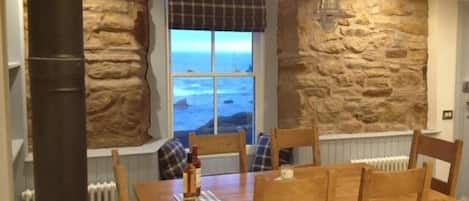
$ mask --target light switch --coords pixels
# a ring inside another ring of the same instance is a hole
[[[453,118],[453,111],[451,110],[446,110],[444,111],[443,112],[443,120],[452,120]]]

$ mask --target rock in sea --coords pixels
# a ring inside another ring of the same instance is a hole
[[[178,100],[174,105],[174,109],[181,110],[187,109],[189,106],[188,102],[187,104],[187,100],[185,97],[184,99]]]
[[[224,100],[224,104],[232,104],[235,102],[232,100]]]

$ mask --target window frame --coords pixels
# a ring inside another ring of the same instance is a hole
[[[216,63],[215,42],[215,31],[211,31],[211,72],[184,72],[174,73],[172,68],[171,29],[168,29],[168,64],[167,68],[168,96],[168,127],[169,133],[168,137],[174,138],[174,108],[173,103],[174,99],[173,82],[174,78],[186,78],[209,77],[214,78],[213,82],[214,84],[214,112],[213,119],[218,118],[218,108],[216,104],[218,100],[218,96],[215,95],[218,88],[218,78],[250,77],[254,79],[254,95],[255,99],[254,118],[255,123],[254,128],[253,144],[247,144],[249,154],[253,148],[252,146],[257,143],[258,134],[264,129],[264,111],[263,107],[264,101],[264,40],[264,33],[252,32],[252,58],[253,72],[248,73],[244,72],[215,72]],[[214,135],[218,135],[218,121],[214,121]]]

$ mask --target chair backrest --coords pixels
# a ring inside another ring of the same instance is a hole
[[[272,133],[272,148],[271,146],[272,165],[273,169],[279,169],[279,153],[281,149],[299,147],[308,146],[312,146],[313,161],[313,165],[317,166],[321,166],[320,149],[319,134],[317,128],[310,128],[288,129],[281,129],[275,128]]]
[[[309,176],[296,177],[291,179],[281,180],[277,180],[269,175],[257,175],[255,178],[254,197],[254,201],[284,201],[288,200],[301,201],[334,201],[335,197],[336,181],[336,175],[334,170],[323,169],[314,172],[314,175]]]
[[[119,199],[121,201],[130,201],[129,193],[128,188],[128,184],[127,171],[124,165],[121,164],[119,155],[118,150],[112,150],[113,169],[117,186],[118,193]]]
[[[424,163],[424,167],[419,169],[413,169],[401,172],[383,172],[367,168],[363,168],[362,173],[361,185],[360,188],[358,201],[366,201],[378,199],[394,198],[402,196],[408,196],[412,194],[417,194],[417,201],[428,201],[428,193],[430,189],[433,165],[431,164]]]
[[[246,150],[246,133],[243,131],[236,133],[226,133],[214,135],[197,135],[194,133],[189,134],[189,142],[190,146],[197,146],[198,148],[199,155],[211,155],[216,154],[237,153],[239,154],[239,158],[240,172],[244,173],[248,171],[248,166]]]
[[[436,190],[440,192],[454,197],[456,192],[458,176],[460,168],[462,151],[463,147],[463,141],[457,139],[454,143],[438,139],[429,137],[422,135],[420,130],[413,131],[414,132],[410,156],[409,165],[409,169],[415,168],[417,165],[418,156],[422,155],[441,160],[450,163],[450,168],[449,172],[448,181],[446,182],[440,180],[435,178],[432,179],[432,189]]]

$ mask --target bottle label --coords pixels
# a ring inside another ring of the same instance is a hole
[[[196,193],[196,176],[194,168],[192,171],[191,169],[190,180],[190,185],[189,183],[190,187],[189,186],[190,190],[189,192],[192,194]]]
[[[191,169],[183,174],[184,196],[185,197],[194,197],[196,194],[197,189],[196,188],[196,171],[195,169]]]
[[[183,174],[183,190],[184,188],[183,193],[185,194],[190,192],[189,185],[190,187],[189,182],[188,174],[186,172],[184,173]]]
[[[196,171],[196,187],[199,188],[201,187],[201,178],[202,174],[201,172],[201,168],[197,168]]]

